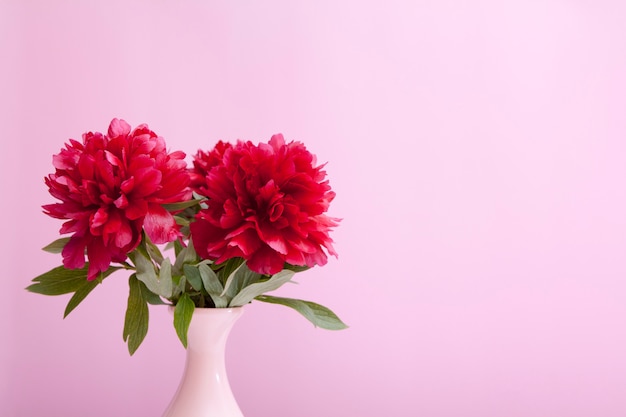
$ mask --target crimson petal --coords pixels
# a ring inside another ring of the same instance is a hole
[[[156,204],[152,204],[148,206],[148,211],[144,219],[144,229],[151,240],[156,244],[165,243],[175,240],[179,235],[175,221],[172,215],[160,205]]]
[[[282,270],[285,262],[283,258],[276,252],[269,247],[264,245],[247,260],[247,265],[250,270],[258,273],[270,275],[276,274]]]

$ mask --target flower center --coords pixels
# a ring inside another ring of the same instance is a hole
[[[281,201],[279,201],[274,203],[270,209],[269,213],[269,217],[271,222],[274,222],[279,219],[282,215],[284,210],[284,206]]]

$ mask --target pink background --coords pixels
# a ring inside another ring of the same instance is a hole
[[[123,273],[110,278],[64,321],[61,316],[68,297],[44,297],[23,291],[33,277],[59,264],[60,258],[38,250],[57,237],[60,222],[42,215],[40,205],[52,202],[41,179],[52,170],[51,158],[69,137],[78,138],[85,130],[105,130],[112,117],[122,117],[133,125],[146,122],[174,148],[189,152],[212,147],[218,139],[267,140],[276,131],[303,142],[327,164],[331,183],[338,195],[330,214],[345,218],[334,234],[340,258],[299,276],[300,285],[279,290],[277,294],[314,300],[332,308],[352,327],[340,333],[315,329],[297,314],[279,306],[252,303],[230,336],[228,356],[230,382],[246,417],[318,416],[609,417],[626,415],[626,41],[624,1],[545,0],[479,1],[443,0],[419,1],[144,1],[112,0],[96,2],[4,0],[0,7],[0,127],[3,292],[0,308],[0,416],[127,417],[160,416],[177,386],[185,355],[164,308],[151,309],[151,329],[142,347],[131,359],[121,338],[128,283]]]

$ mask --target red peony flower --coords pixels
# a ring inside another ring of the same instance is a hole
[[[60,229],[61,234],[74,233],[62,251],[64,266],[68,268],[82,268],[85,264],[85,251],[89,260],[88,279],[94,280],[100,272],[107,270],[111,262],[122,262],[126,260],[127,254],[138,246],[142,236],[142,227],[153,242],[162,243],[175,240],[180,233],[172,215],[163,208],[162,204],[182,201],[190,198],[189,175],[182,151],[167,153],[164,140],[149,129],[147,125],[141,125],[132,131],[130,126],[123,120],[113,119],[106,134],[88,132],[83,135],[83,143],[71,139],[64,149],[52,158],[56,171],[45,179],[51,195],[62,202],[43,206],[45,213],[55,218],[68,219]]]
[[[196,251],[201,257],[221,263],[231,258],[240,257],[245,259],[250,270],[263,274],[274,274],[282,270],[285,264],[309,267],[326,264],[328,258],[323,248],[336,257],[329,234],[331,227],[337,226],[337,220],[324,215],[335,195],[329,185],[321,166],[316,166],[315,157],[299,142],[285,143],[283,135],[273,135],[269,142],[256,146],[249,142],[238,141],[235,146],[221,142],[209,153],[200,151],[195,157],[192,174],[194,191],[208,197],[208,208],[200,210],[190,228]]]

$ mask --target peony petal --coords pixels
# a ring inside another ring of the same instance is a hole
[[[122,182],[120,186],[120,190],[124,193],[128,194],[129,193],[133,190],[135,182],[135,178],[132,176]]]
[[[128,199],[127,199],[126,195],[122,194],[121,194],[119,198],[114,201],[114,205],[118,208],[120,209],[124,209],[128,207],[129,205]]]
[[[106,208],[99,208],[93,215],[91,219],[90,225],[90,229],[92,233],[107,222],[109,218],[109,216],[108,212]]]
[[[160,183],[161,188],[152,195],[153,201],[163,203],[167,203],[183,201],[190,199],[192,195],[192,191],[189,187],[191,180],[189,173],[185,170],[181,171],[177,171],[175,174],[165,175],[162,179]],[[184,169],[186,165],[184,165],[182,169]]]
[[[306,266],[306,262],[303,252],[292,247],[289,247],[289,249],[288,253],[285,257],[285,261],[290,264],[292,265],[299,266]]]
[[[106,160],[110,165],[111,166],[119,167],[123,167],[124,165],[122,161],[119,157],[112,152],[108,150],[106,151],[105,152],[105,156]]]
[[[264,245],[247,260],[247,265],[251,271],[263,274],[272,275],[278,273],[283,269],[285,261],[280,255],[268,246]]]
[[[313,253],[319,249],[319,245],[314,241],[310,238],[308,230],[299,231],[292,228],[282,231],[289,245],[297,249],[302,252],[307,253]]]
[[[282,233],[277,230],[270,224],[266,222],[258,222],[256,225],[256,229],[261,240],[274,250],[284,255],[288,253],[287,247],[287,243]]]
[[[78,189],[73,191],[70,187],[70,191],[74,194],[81,197],[82,204],[86,206],[93,205],[99,205],[100,201],[100,189],[96,181],[90,180],[82,180],[82,194]]]
[[[93,179],[95,170],[96,161],[93,155],[88,155],[82,154],[78,162],[78,169],[82,177],[85,178]]]
[[[135,187],[133,191],[134,195],[143,197],[148,196],[155,192],[161,188],[161,182],[162,176],[161,172],[155,169],[145,169],[147,170],[142,170],[135,173]]]
[[[155,166],[155,160],[146,155],[140,155],[133,158],[128,169],[128,174],[129,178],[134,177],[135,185],[134,183],[133,193],[139,196],[147,196],[159,189],[161,180],[163,175]]]
[[[115,236],[115,246],[119,248],[124,248],[128,246],[133,240],[133,232],[130,224],[126,221],[121,220],[120,224],[119,229]]]
[[[109,246],[111,240],[115,241],[121,238],[122,240],[127,239],[130,241],[131,237],[127,236],[124,236],[123,221],[128,221],[124,218],[123,220],[122,218],[117,210],[112,210],[109,215],[109,219],[102,229],[102,240],[105,245]],[[123,245],[115,245],[118,247],[123,247]]]
[[[256,251],[260,249],[263,244],[259,238],[257,233],[253,229],[249,228],[248,229],[234,237],[231,238],[228,243],[228,247],[236,247],[240,249],[242,254],[246,257],[250,256]]]
[[[207,183],[211,185],[204,190],[204,195],[217,202],[223,202],[230,198],[238,198],[238,195],[235,191],[233,182],[229,177],[227,172],[223,169],[214,169],[209,172],[206,177]]]
[[[74,210],[69,208],[74,206],[67,203],[55,203],[53,204],[43,205],[44,213],[52,217],[60,219],[66,219],[67,213]],[[79,206],[75,206],[77,210]]]
[[[220,226],[225,229],[229,229],[238,225],[243,221],[240,210],[236,203],[232,199],[228,199],[223,206],[224,211],[220,219]]]
[[[264,186],[258,189],[256,197],[256,201],[259,207],[265,207],[269,208],[282,198],[283,196],[278,187],[273,180],[269,180]]]
[[[230,239],[234,237],[239,235],[249,229],[250,229],[254,228],[254,224],[250,222],[246,222],[242,224],[242,225],[235,229],[231,231],[226,235],[225,234],[224,239]]]
[[[322,266],[326,264],[327,262],[327,255],[320,249],[314,253],[311,254],[307,253],[304,254],[305,260],[306,265],[310,267],[316,266],[317,265]]]
[[[126,216],[130,220],[135,220],[139,219],[143,217],[147,214],[148,210],[148,203],[143,199],[132,199],[128,201],[128,205],[124,211]]]
[[[277,150],[284,146],[285,146],[285,141],[283,135],[280,133],[273,135],[270,140],[269,143],[273,148]]]
[[[338,254],[334,248],[331,242],[332,241],[328,241],[324,243],[324,246],[330,255],[335,256],[333,257],[338,258]]]
[[[144,229],[151,240],[156,244],[165,243],[175,240],[179,235],[179,234],[175,220],[171,214],[160,205],[156,204],[149,204],[148,211],[144,219]]]
[[[217,259],[215,261],[216,264],[220,264],[228,260],[228,259],[237,258],[245,258],[245,254],[241,251],[239,247],[232,246],[230,247],[226,247],[222,255]]]
[[[73,269],[82,268],[85,264],[85,253],[86,241],[85,237],[81,236],[73,235],[64,247],[62,251],[63,260],[63,264],[66,268]]]
[[[88,275],[87,280],[91,281],[97,278],[99,273],[107,270],[111,262],[111,257],[110,252],[100,239],[92,239],[87,246],[87,254],[89,261]]]
[[[281,203],[275,203],[271,208],[269,212],[269,218],[272,223],[276,222],[279,220],[284,220],[281,217],[284,211],[284,205]]]
[[[190,236],[193,241],[195,250],[201,258],[215,260],[223,253],[223,250],[216,255],[215,252],[215,248],[209,252],[209,244],[213,244],[215,242],[220,242],[223,249],[226,245],[226,242],[223,238],[223,230],[215,227],[211,223],[200,217],[197,217],[195,221],[190,224]]]
[[[111,122],[108,129],[108,136],[112,138],[122,136],[126,136],[131,132],[131,127],[125,120],[114,118]]]
[[[60,234],[64,234],[76,232],[84,232],[88,228],[89,220],[89,216],[88,214],[83,217],[68,221],[63,224],[60,230]]]

